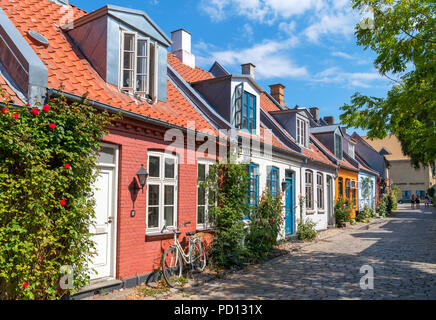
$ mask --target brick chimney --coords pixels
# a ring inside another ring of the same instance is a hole
[[[280,105],[285,106],[284,96],[284,92],[285,86],[281,84],[279,84],[269,85],[270,89],[270,93],[271,95]]]
[[[319,108],[315,107],[311,107],[313,108],[310,108],[310,112],[316,123],[317,122],[319,121]]]
[[[254,80],[255,76],[255,70],[256,66],[253,64],[251,63],[241,64],[242,70],[242,74],[244,75],[248,75],[252,77]]]
[[[183,29],[178,29],[178,30],[171,32],[171,39],[173,43],[172,46],[172,52],[182,63],[191,67],[191,68],[195,68],[195,56],[191,52],[191,34]]]
[[[325,122],[329,125],[333,125],[334,123],[334,117],[332,116],[328,116],[323,118]]]

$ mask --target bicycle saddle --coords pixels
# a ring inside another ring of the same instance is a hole
[[[191,236],[195,235],[195,232],[187,232],[186,234],[187,236]]]

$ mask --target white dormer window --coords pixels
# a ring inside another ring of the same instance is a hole
[[[157,47],[155,44],[151,43],[149,38],[139,37],[136,33],[132,32],[122,31],[121,51],[120,90],[127,93],[154,100],[156,96],[157,80]]]
[[[334,135],[334,144],[335,156],[340,160],[342,160],[342,137],[340,134],[336,133]]]
[[[309,139],[308,138],[308,121],[305,120],[297,117],[297,125],[296,129],[297,129],[296,135],[297,141],[298,144],[307,148],[308,146]]]
[[[355,146],[351,144],[349,144],[348,147],[348,152],[349,156],[353,158],[354,160],[355,156]]]

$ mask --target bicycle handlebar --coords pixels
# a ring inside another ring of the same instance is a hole
[[[172,229],[174,230],[172,230],[175,234],[178,230],[179,232],[179,230],[181,226],[185,226],[185,227],[189,224],[191,224],[191,221],[186,221],[188,222],[181,223],[177,229],[173,227]],[[165,224],[161,231],[162,234],[166,229],[169,230],[169,229]]]

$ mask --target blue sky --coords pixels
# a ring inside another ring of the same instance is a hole
[[[170,36],[171,31],[182,28],[192,33],[192,50],[196,57],[197,65],[208,70],[216,59],[232,73],[241,73],[241,64],[250,62],[256,65],[256,79],[267,91],[270,84],[281,83],[285,85],[285,101],[287,106],[319,107],[321,116],[333,115],[337,122],[340,112],[339,107],[350,102],[350,97],[356,92],[379,97],[384,97],[390,85],[389,81],[381,77],[373,67],[374,53],[355,44],[354,27],[361,19],[360,13],[351,10],[349,0],[189,0],[180,1],[148,0],[139,1],[129,0],[70,0],[71,3],[89,12],[108,4],[143,10]],[[357,130],[359,134],[364,134],[362,130]]]

